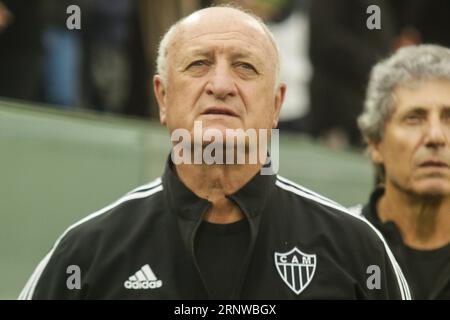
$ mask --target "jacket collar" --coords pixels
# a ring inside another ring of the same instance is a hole
[[[380,198],[381,198],[385,191],[383,187],[377,187],[371,194],[369,200],[369,202],[363,207],[362,212],[365,218],[369,220],[370,222],[378,227],[383,224],[379,218],[377,211],[377,203]]]
[[[399,244],[403,242],[401,234],[399,229],[396,224],[392,221],[388,221],[382,222],[379,217],[377,210],[377,204],[380,199],[383,195],[386,190],[382,187],[377,187],[371,194],[368,203],[363,207],[362,211],[362,215],[378,229],[382,232],[385,237],[391,244],[395,243]]]
[[[202,283],[205,294],[209,296],[208,290],[196,260],[194,244],[196,233],[202,221],[203,216],[212,204],[208,200],[200,198],[184,185],[177,175],[173,164],[169,155],[164,174],[162,177],[162,181],[167,204],[172,212],[177,216],[180,234],[198,273],[201,284]],[[226,196],[232,201],[241,209],[248,220],[250,229],[250,241],[247,253],[244,259],[241,271],[236,286],[233,291],[232,298],[236,299],[240,296],[255,245],[262,215],[270,194],[275,187],[276,175],[262,175],[258,173],[251,179],[239,190],[233,194]]]
[[[176,172],[174,165],[169,156],[162,179],[165,195],[167,198],[169,206],[172,212],[184,218],[191,220],[199,220],[208,207],[212,205],[208,200],[199,197],[190,190],[179,178]],[[258,173],[240,189],[236,192],[226,197],[235,202],[249,219],[255,218],[261,214],[266,204],[268,197],[275,185],[276,175],[262,175]]]

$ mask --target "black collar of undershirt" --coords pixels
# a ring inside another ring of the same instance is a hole
[[[174,165],[169,156],[162,179],[165,195],[167,198],[169,207],[173,212],[182,217],[191,220],[199,220],[202,215],[211,204],[208,200],[199,197],[188,188],[184,184],[179,178],[174,167]],[[261,214],[271,192],[275,185],[276,175],[262,175],[258,173],[240,189],[233,194],[227,195],[228,198],[237,204],[247,217],[251,219],[256,217]]]
[[[378,187],[372,192],[370,196],[369,201],[362,209],[362,213],[365,217],[367,219],[373,224],[377,226],[381,225],[382,223],[378,216],[377,211],[377,204],[378,200],[382,197],[385,191],[385,189],[381,187]]]
[[[368,203],[363,207],[362,212],[363,216],[373,224],[376,228],[380,230],[389,241],[395,241],[399,243],[403,242],[400,231],[396,224],[392,221],[388,221],[382,222],[379,217],[377,210],[377,204],[380,199],[383,195],[386,190],[382,187],[377,187],[371,194]]]
[[[362,212],[363,216],[367,219],[378,229],[382,232],[392,249],[401,248],[401,250],[396,250],[396,256],[399,262],[403,262],[402,267],[404,267],[408,256],[414,261],[421,260],[428,260],[443,256],[441,255],[450,249],[450,244],[438,249],[430,251],[426,250],[419,250],[411,248],[404,244],[401,235],[400,231],[396,224],[392,221],[387,221],[383,223],[379,218],[377,211],[377,203],[386,190],[382,187],[377,187],[372,193],[368,203],[363,207]],[[445,288],[450,280],[449,272],[450,270],[447,266],[447,271],[443,272],[439,277],[438,283],[441,283],[429,294],[429,299],[436,299]],[[405,271],[409,271],[406,268]]]

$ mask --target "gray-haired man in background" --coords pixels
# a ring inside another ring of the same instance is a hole
[[[420,299],[450,299],[450,50],[436,45],[422,45],[403,48],[387,59],[379,63],[373,68],[368,87],[364,110],[357,122],[368,144],[371,158],[377,168],[377,186],[361,213],[381,231],[389,243],[401,266],[411,287],[413,298]]]

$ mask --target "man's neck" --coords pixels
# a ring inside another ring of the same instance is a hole
[[[209,165],[203,164],[199,165],[189,164],[176,165],[176,171],[181,181],[199,197],[212,202],[212,206],[205,215],[204,219],[209,222],[222,224],[235,222],[244,218],[243,212],[232,202],[226,196],[234,193],[240,189],[258,173],[261,168],[261,164],[249,165]]]
[[[387,183],[384,195],[380,198],[377,204],[377,210],[379,218],[382,222],[389,221],[393,221],[399,228],[405,244],[413,248],[421,250],[430,250],[439,248],[446,245],[450,242],[450,197],[437,198],[413,195],[398,189]]]

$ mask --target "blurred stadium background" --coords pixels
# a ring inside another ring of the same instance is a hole
[[[180,18],[198,9],[231,1],[223,0],[0,0],[0,299],[15,299],[37,264],[49,250],[59,235],[72,223],[110,203],[134,187],[152,180],[161,174],[170,146],[169,134],[158,122],[158,109],[151,89],[159,40],[170,25]],[[287,96],[280,115],[280,174],[348,206],[366,201],[371,188],[373,175],[370,162],[363,154],[363,145],[355,120],[362,108],[369,71],[374,63],[403,46],[421,43],[435,43],[450,47],[449,0],[372,0],[233,0],[234,4],[251,10],[267,23],[279,46],[282,60],[281,77],[288,85]],[[366,25],[368,5],[378,5],[381,12],[381,29],[369,30]],[[67,27],[68,9],[72,4],[79,7],[80,29],[71,30]]]

